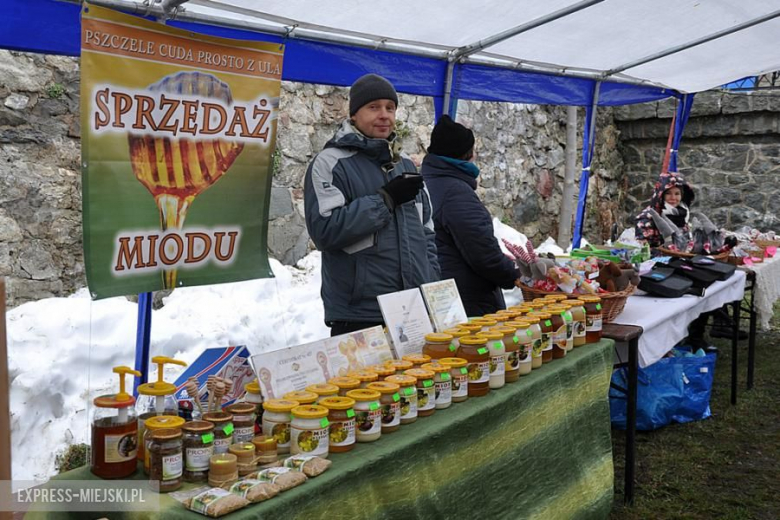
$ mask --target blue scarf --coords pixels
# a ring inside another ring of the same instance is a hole
[[[463,160],[456,159],[445,156],[436,155],[441,159],[446,162],[456,167],[462,171],[470,175],[476,179],[479,175],[480,171],[478,167],[472,162]]]

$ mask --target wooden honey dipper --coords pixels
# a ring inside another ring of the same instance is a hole
[[[185,389],[190,397],[192,397],[198,409],[201,414],[203,413],[202,406],[200,401],[199,388],[199,383],[196,377],[193,376],[188,379],[184,386]]]

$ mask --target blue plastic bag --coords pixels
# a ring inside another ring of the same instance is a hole
[[[716,360],[716,354],[712,353],[702,357],[673,357],[663,358],[651,366],[638,369],[637,402],[637,430],[654,430],[674,422],[683,423],[705,419],[711,416],[709,404]],[[611,418],[613,427],[621,429],[626,428],[626,394],[612,387],[609,392]],[[612,384],[624,389],[628,387],[627,368],[621,368],[613,371]]]

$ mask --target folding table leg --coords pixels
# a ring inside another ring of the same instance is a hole
[[[751,281],[750,292],[749,319],[748,359],[747,382],[747,389],[752,389],[754,378],[755,352],[756,329],[757,323],[757,315],[754,304],[755,282],[755,274],[751,273],[748,277]]]
[[[635,472],[636,448],[635,444],[636,432],[637,383],[638,375],[638,347],[639,337],[630,340],[628,344],[629,351],[628,374],[627,411],[626,438],[624,501],[627,504],[632,504],[634,496]]]
[[[733,318],[732,331],[732,361],[731,368],[731,405],[737,405],[737,390],[738,368],[738,344],[740,305],[741,302],[737,301],[738,302],[732,302]]]

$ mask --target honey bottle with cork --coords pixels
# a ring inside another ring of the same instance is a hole
[[[174,397],[176,386],[163,380],[164,366],[168,364],[174,364],[182,366],[188,366],[185,362],[164,356],[154,356],[151,361],[158,365],[157,376],[157,381],[143,384],[138,386],[138,392],[139,396],[136,405],[136,411],[138,415],[138,460],[144,460],[145,455],[143,442],[146,420],[151,417],[161,415],[178,416],[178,405]]]
[[[97,396],[93,401],[95,408],[91,429],[91,473],[105,479],[116,479],[128,477],[134,473],[137,467],[138,427],[135,409],[135,397],[125,392],[125,374],[131,374],[141,378],[141,373],[124,366],[113,367],[113,372],[119,375],[119,393]]]

